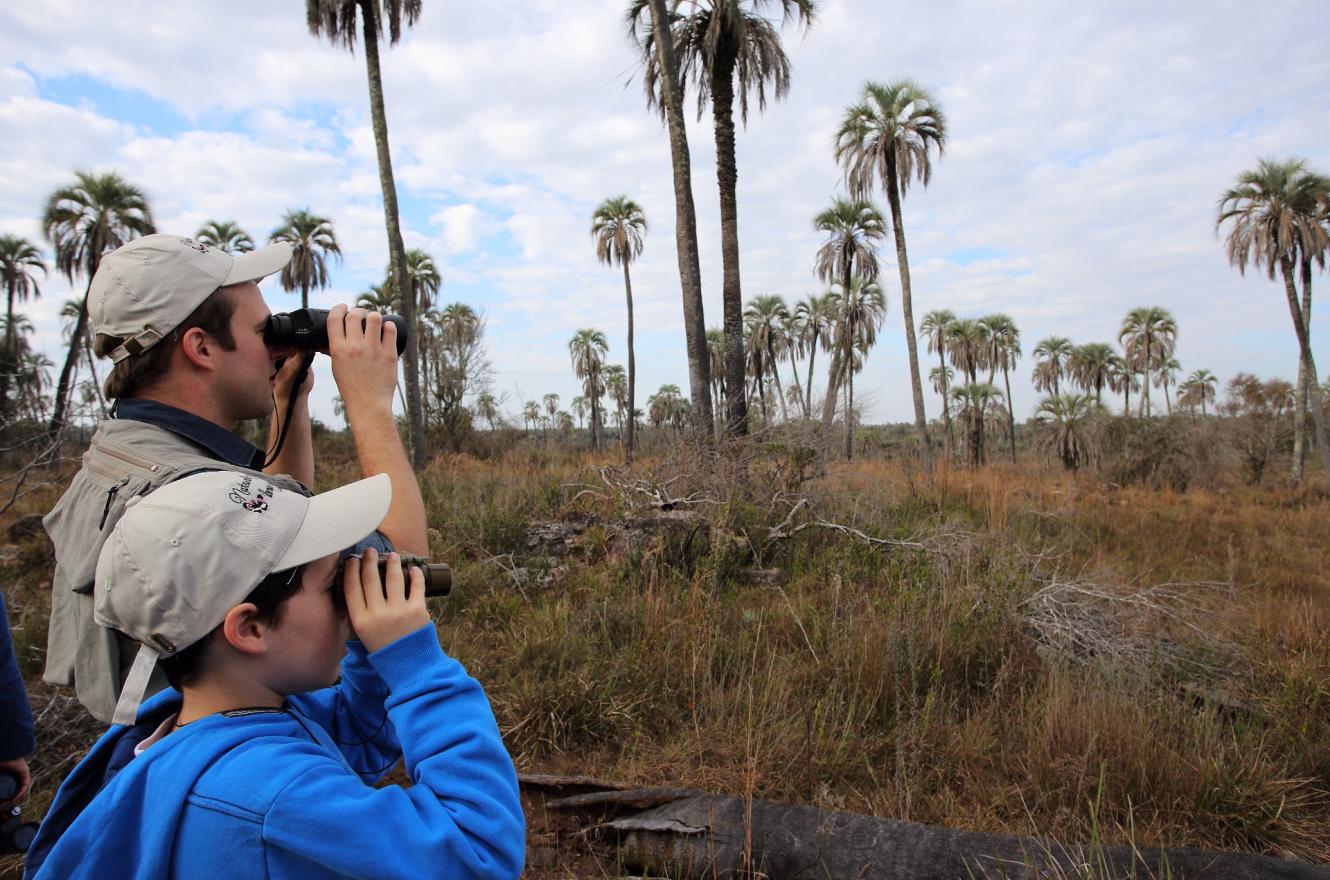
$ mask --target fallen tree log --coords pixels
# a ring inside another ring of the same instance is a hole
[[[596,826],[601,834],[616,835],[622,863],[644,875],[690,878],[761,877],[770,880],[952,880],[1064,878],[1166,878],[1190,880],[1330,880],[1330,868],[1253,854],[1180,848],[1151,849],[1063,844],[1037,838],[960,831],[901,821],[735,797],[704,795],[683,798]],[[632,800],[629,792],[618,792],[618,800]]]

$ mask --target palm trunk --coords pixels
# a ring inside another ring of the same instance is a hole
[[[1150,381],[1150,367],[1153,354],[1152,349],[1152,342],[1147,324],[1145,347],[1144,368],[1143,400],[1144,406],[1144,413],[1147,418],[1152,416],[1150,397],[1149,393]]]
[[[83,347],[96,397],[98,402],[100,419],[104,421],[107,417],[107,407],[105,398],[97,372],[90,326],[85,323],[85,330],[83,338]]]
[[[806,387],[804,399],[804,413],[805,419],[811,419],[811,387],[813,379],[816,352],[818,345],[818,335],[816,332],[812,334],[812,339],[810,349],[810,360],[806,380]]]
[[[67,399],[72,381],[81,352],[81,340],[84,334],[87,321],[87,298],[91,285],[91,281],[97,270],[98,259],[89,269],[89,280],[85,295],[80,303],[78,315],[71,337],[71,342],[56,388],[53,414],[48,426],[48,435],[54,439],[64,427],[67,414]]]
[[[846,461],[852,460],[853,450],[854,410],[853,405],[853,372],[851,368],[846,379],[846,390],[847,396],[845,410],[845,438],[844,447]]]
[[[711,74],[711,99],[716,150],[721,232],[722,278],[722,305],[725,369],[733,387],[742,388],[742,384],[732,381],[744,373],[745,359],[742,312],[742,301],[737,224],[737,163],[735,153],[735,131],[733,119],[733,85],[734,57],[722,51],[715,57]],[[746,400],[734,395],[726,404],[728,416],[726,436],[735,437],[747,434]]]
[[[627,307],[627,371],[628,393],[627,404],[629,412],[633,411],[635,400],[635,368],[633,301],[628,261],[624,254],[620,254],[624,277]],[[630,418],[627,430],[625,453],[625,464],[632,465],[635,442],[634,426]]]
[[[944,438],[945,453],[949,458],[953,453],[954,437],[950,414],[950,408],[948,404],[948,384],[946,378],[946,368],[943,347],[939,342],[938,349],[940,368],[940,376],[942,383],[942,389],[944,424],[945,433]]]
[[[713,410],[710,394],[710,376],[701,281],[695,210],[691,185],[690,158],[682,106],[683,97],[665,0],[648,0],[652,18],[653,38],[660,62],[662,99],[669,132],[676,208],[676,246],[681,285],[694,428],[700,436],[712,437]],[[741,366],[736,385],[742,389],[742,372]]]
[[[1288,303],[1302,355],[1309,370],[1313,376],[1317,375],[1314,358],[1310,347],[1309,332],[1302,310],[1299,305],[1294,284],[1292,259],[1285,257],[1280,260]],[[1316,430],[1316,442],[1319,449],[1328,483],[1330,480],[1330,441],[1327,437],[1326,421],[1322,395],[1319,382],[1313,381],[1308,383],[1308,388],[1311,398],[1311,409]]]
[[[797,391],[801,389],[802,385],[797,373],[797,361],[795,353],[795,349],[792,339],[789,346],[791,364],[793,379],[792,388]],[[803,400],[799,402],[803,405]]]
[[[1298,378],[1295,402],[1294,427],[1294,443],[1291,478],[1295,482],[1299,482],[1303,479],[1305,466],[1309,384],[1316,381],[1315,375],[1309,372],[1305,358],[1299,356]],[[1302,300],[1303,321],[1309,332],[1311,325],[1311,261],[1309,257],[1304,257],[1301,262]]]
[[[915,413],[915,421],[920,447],[921,459],[926,469],[932,471],[932,455],[927,428],[912,310],[912,295],[908,260],[899,193],[897,170],[894,155],[888,157],[887,187],[901,283],[901,297],[903,320],[909,357],[911,386]]]
[[[772,377],[776,385],[778,397],[781,406],[782,416],[783,420],[788,422],[788,410],[784,395],[783,386],[779,377],[779,368],[778,361],[774,354],[774,347],[769,343],[767,347],[768,355],[767,359]]]
[[[373,0],[358,0],[361,12],[372,124],[375,139],[392,273],[397,290],[401,293],[402,315],[406,328],[416,328],[416,304],[409,294],[404,245],[401,233],[396,191],[392,167],[379,62],[377,17],[378,3]],[[419,380],[419,341],[415,332],[408,337],[405,349],[405,376],[407,412],[410,429],[412,463],[415,470],[422,471],[426,464],[426,451],[423,414]]]
[[[0,357],[0,418],[9,418],[9,413],[11,376],[17,374],[18,356],[13,315],[15,289],[11,286],[7,286],[7,316],[5,345],[3,357]]]
[[[822,417],[823,427],[829,430],[833,422],[842,375],[846,367],[842,349],[845,335],[848,330],[843,317],[838,321],[832,350],[833,358],[829,374],[827,390]],[[849,295],[852,281],[851,266],[846,265],[842,285],[843,298],[841,303],[842,313]]]
[[[1013,406],[1011,396],[1009,376],[1009,372],[1005,364],[1003,368],[1007,403],[1009,432],[1010,454],[1012,463],[1016,464],[1016,456],[1015,443]]]
[[[1171,416],[1171,402],[1169,394],[1169,385],[1166,381],[1162,386],[1166,401],[1166,415]]]
[[[301,309],[308,309],[308,282],[302,279],[301,290]]]
[[[770,420],[768,410],[768,403],[764,381],[765,365],[759,360],[755,374],[755,379],[757,388],[757,392],[760,400],[764,427],[770,426]]]

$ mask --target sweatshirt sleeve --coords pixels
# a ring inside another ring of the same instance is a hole
[[[374,783],[396,764],[401,755],[401,747],[385,703],[390,690],[370,663],[364,644],[354,639],[347,642],[348,655],[342,660],[340,681],[331,687],[289,697],[291,707],[325,730],[353,769],[367,782]]]
[[[0,760],[11,760],[22,757],[32,752],[35,747],[32,717],[24,685],[13,648],[11,632],[2,595],[0,598]]]
[[[266,816],[264,842],[287,857],[350,876],[418,878],[423,876],[494,880],[519,876],[523,864],[525,829],[515,772],[482,687],[441,650],[433,626],[427,626],[368,656],[390,691],[387,703],[391,723],[402,739],[407,772],[415,784],[411,787],[369,788],[332,759],[315,761],[280,792]]]

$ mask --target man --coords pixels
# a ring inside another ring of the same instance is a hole
[[[135,647],[131,641],[92,622],[93,582],[99,550],[131,500],[194,472],[223,469],[252,474],[289,475],[276,483],[286,488],[313,487],[314,469],[308,403],[312,380],[292,388],[302,365],[292,350],[268,347],[263,334],[269,312],[257,284],[280,269],[292,258],[289,244],[277,244],[237,256],[179,235],[151,234],[105,255],[89,289],[88,302],[97,353],[114,361],[105,389],[116,402],[111,417],[99,426],[72,485],[44,521],[56,554],[45,680],[75,687],[80,702],[99,720],[110,723]],[[428,554],[423,502],[392,418],[391,403],[397,376],[395,329],[376,314],[338,304],[328,316],[329,356],[352,430],[362,475],[388,473],[394,489],[392,505],[378,530],[385,540],[406,553]],[[237,421],[271,415],[273,429],[291,411],[285,442],[271,459],[232,432]],[[166,684],[158,673],[147,690],[151,694]]]

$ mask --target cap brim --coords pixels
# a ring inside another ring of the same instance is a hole
[[[236,255],[230,271],[221,286],[231,285],[260,280],[281,270],[290,261],[293,252],[291,244],[287,242],[277,242],[251,252]]]
[[[285,570],[342,550],[364,539],[378,527],[388,512],[392,494],[391,481],[387,474],[380,474],[312,497],[304,519],[292,543],[273,567],[274,571]]]

